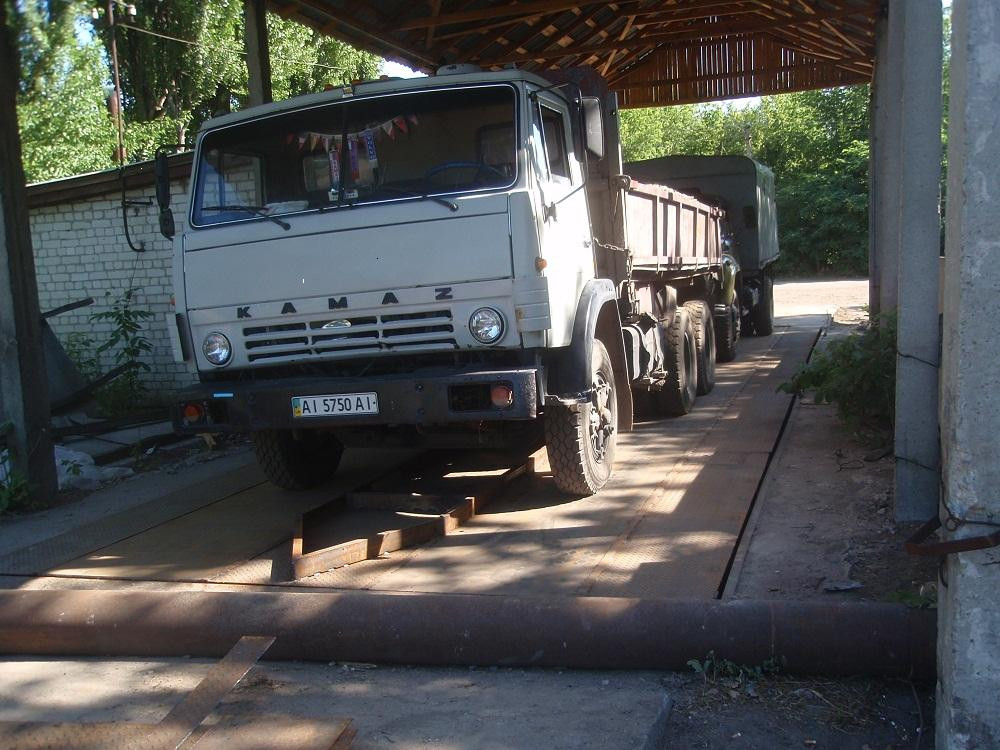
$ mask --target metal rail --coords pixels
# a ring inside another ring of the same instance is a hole
[[[391,484],[393,478],[376,480],[365,488],[349,492],[318,508],[304,514],[298,520],[292,539],[291,560],[295,580],[355,563],[378,558],[388,553],[425,543],[434,538],[448,535],[481,511],[503,493],[513,479],[534,471],[534,457],[528,457],[525,461],[490,479],[490,487],[477,489],[469,494],[421,492],[419,483],[405,491],[377,491],[375,487]],[[310,528],[336,522],[338,515],[346,512],[345,506],[355,510],[383,510],[398,514],[394,520],[409,522],[362,537],[326,546],[309,549]],[[396,478],[406,471],[398,471]]]

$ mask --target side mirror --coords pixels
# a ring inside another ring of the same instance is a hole
[[[172,212],[169,208],[164,207],[160,209],[159,218],[159,228],[161,233],[165,238],[169,239],[173,238],[175,231],[175,227],[174,218]]]
[[[583,97],[581,102],[583,126],[584,145],[591,155],[597,159],[603,158],[605,153],[604,142],[603,115],[601,101],[598,97]]]
[[[155,179],[156,197],[157,203],[161,210],[161,226],[162,224],[162,211],[168,208],[170,204],[170,188],[169,167],[167,154],[163,151],[158,149],[155,156]]]

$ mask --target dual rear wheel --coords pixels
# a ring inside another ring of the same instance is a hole
[[[708,394],[715,386],[716,339],[711,307],[704,300],[693,300],[686,303],[677,310],[672,321],[664,330],[667,376],[661,389],[653,393],[657,414],[664,416],[681,416],[691,411],[697,396]]]

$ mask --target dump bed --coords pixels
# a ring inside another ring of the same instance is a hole
[[[636,180],[655,183],[688,193],[725,209],[727,231],[732,234],[740,265],[746,271],[761,270],[778,258],[779,252],[774,194],[774,177],[770,169],[748,157],[740,156],[669,156],[624,164],[624,172]]]
[[[690,270],[719,264],[721,256],[721,221],[723,213],[719,208],[663,185],[651,184],[630,180],[625,192],[625,221],[627,245],[632,254],[633,273]]]

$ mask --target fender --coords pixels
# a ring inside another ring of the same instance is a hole
[[[604,342],[610,355],[615,376],[618,407],[618,427],[620,431],[630,431],[633,423],[633,408],[630,384],[624,353],[624,346],[615,287],[609,279],[591,279],[583,288],[576,313],[571,344],[556,355],[550,369],[548,387],[549,394],[561,399],[581,400],[590,390],[592,385],[590,375],[594,339],[599,338]]]

